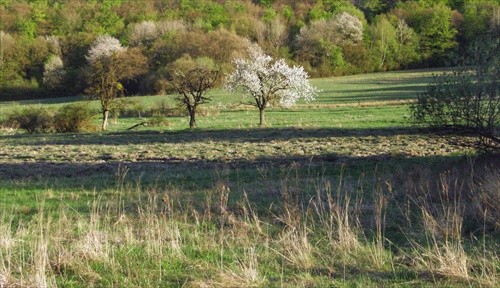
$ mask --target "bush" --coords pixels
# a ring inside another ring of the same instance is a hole
[[[116,118],[121,117],[148,117],[152,116],[151,111],[146,107],[144,105],[140,100],[134,99],[125,98],[121,98],[114,101],[113,106],[111,113],[112,117]]]
[[[29,134],[42,133],[48,131],[52,125],[52,118],[50,114],[47,109],[41,108],[29,107],[21,110],[17,110],[8,116],[7,122],[15,123],[22,129],[26,130]]]
[[[96,112],[86,103],[76,103],[63,106],[58,110],[54,116],[54,127],[56,131],[61,133],[84,132],[88,132],[97,130],[97,126],[92,123],[92,117],[96,115]]]
[[[187,116],[187,112],[185,110],[171,104],[163,99],[151,108],[151,112],[152,116],[163,116],[178,117]]]
[[[151,117],[151,118],[149,122],[149,126],[150,125],[154,127],[163,127],[170,126],[170,122],[168,120],[166,116],[155,116]]]
[[[411,104],[410,108],[414,122],[418,125],[425,125],[446,131],[454,132],[461,135],[472,136],[476,137],[475,145],[478,150],[495,150],[500,151],[500,98],[498,94],[500,90],[500,40],[493,38],[475,42],[469,49],[470,57],[458,58],[460,65],[451,72],[435,76],[433,81],[428,86],[426,91],[418,96],[417,102]]]
[[[218,108],[214,107],[198,107],[197,112],[198,115],[201,116],[213,116],[218,115],[220,114],[220,110]]]
[[[0,78],[0,101],[12,101],[27,100],[38,99],[43,97],[43,89],[40,88],[35,78],[30,80],[26,80],[18,79],[20,80],[15,80],[9,83],[3,83]]]

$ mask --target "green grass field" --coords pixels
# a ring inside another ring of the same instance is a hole
[[[240,103],[238,96],[216,90],[205,115],[197,118],[198,128],[189,130],[187,117],[168,117],[168,126],[125,129],[148,119],[138,117],[139,111],[150,109],[162,101],[173,103],[171,96],[133,97],[138,112],[136,117],[112,117],[108,132],[30,135],[11,129],[2,129],[0,136],[0,286],[122,287],[434,287],[496,286],[500,283],[499,224],[497,207],[500,172],[497,159],[476,154],[465,145],[469,139],[439,135],[410,125],[407,103],[425,88],[435,70],[418,70],[310,80],[322,91],[313,103],[302,103],[291,109],[266,109],[266,127],[258,127],[258,109]],[[0,120],[10,111],[30,105],[56,108],[79,97],[0,104]]]

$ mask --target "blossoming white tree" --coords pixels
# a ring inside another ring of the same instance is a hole
[[[363,34],[363,25],[361,21],[356,17],[344,11],[342,14],[336,16],[333,20],[333,27],[334,33],[338,34],[339,39],[340,43],[355,44],[362,40]]]
[[[92,97],[100,100],[103,115],[102,130],[107,130],[108,117],[109,112],[112,108],[112,101],[124,93],[124,89],[121,81],[132,79],[137,76],[147,72],[147,59],[144,57],[139,49],[128,49],[122,46],[119,40],[108,35],[103,35],[98,37],[90,49],[86,58],[89,65],[87,68],[87,79],[88,85],[86,92]]]
[[[55,89],[60,86],[63,79],[66,73],[62,59],[59,55],[51,55],[47,60],[44,65],[43,82],[44,86],[51,90]]]
[[[233,73],[227,76],[225,87],[229,92],[234,92],[240,90],[243,92],[243,97],[251,96],[260,112],[260,126],[265,124],[264,112],[266,107],[277,105],[287,108],[294,105],[301,97],[307,101],[313,101],[318,91],[315,87],[311,86],[308,79],[308,75],[301,66],[290,67],[283,58],[274,62],[271,56],[264,54],[261,48],[256,44],[249,44],[248,52],[249,54],[249,59],[236,59],[233,63],[236,69]]]

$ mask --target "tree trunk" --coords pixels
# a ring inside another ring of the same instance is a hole
[[[190,128],[192,128],[196,127],[196,121],[195,117],[196,111],[196,107],[188,107],[188,111],[190,116],[190,120],[189,124]]]
[[[260,126],[264,126],[265,124],[265,115],[264,111],[265,112],[264,108],[258,110],[260,110]]]
[[[110,110],[103,110],[103,116],[102,129],[103,131],[107,130],[108,121],[109,111]]]

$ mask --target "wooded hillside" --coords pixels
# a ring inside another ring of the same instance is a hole
[[[99,35],[107,34],[120,40],[121,44],[143,54],[148,62],[147,72],[124,83],[126,94],[161,94],[169,91],[168,65],[188,53],[193,58],[210,57],[227,72],[231,69],[230,61],[245,54],[244,38],[259,44],[265,52],[275,57],[284,58],[291,64],[304,66],[312,78],[391,70],[446,66],[452,53],[462,53],[464,47],[479,37],[500,35],[500,1],[442,0],[425,1],[337,0],[310,0],[306,1],[284,0],[225,1],[187,0],[1,0],[0,5],[0,45],[0,100],[16,100],[84,94],[86,82],[85,71],[89,49]]]

